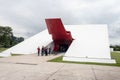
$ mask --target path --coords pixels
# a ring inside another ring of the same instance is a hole
[[[62,55],[50,56],[38,56],[35,54],[31,54],[33,55],[28,55],[16,56],[5,58],[0,58],[0,80],[120,80],[120,67],[103,66],[93,65],[75,64],[61,63],[45,62],[48,60]]]

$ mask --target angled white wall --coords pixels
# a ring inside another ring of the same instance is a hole
[[[72,37],[73,35],[74,40],[65,54],[63,58],[63,60],[68,61],[86,62],[92,62],[109,63],[115,63],[115,60],[112,60],[111,58],[109,45],[108,34],[107,25],[97,25],[93,24],[95,25],[66,25],[65,27],[67,31],[71,31]],[[1,53],[0,52],[0,56],[6,57],[12,55],[9,53],[18,54],[32,54],[37,52],[37,48],[39,45],[41,49],[42,46],[50,46],[51,41],[52,43],[52,38],[50,34],[49,34],[47,30],[45,30],[37,34],[32,37],[27,39],[24,41]]]
[[[109,63],[115,63],[115,60],[111,60],[110,50],[109,45],[108,34],[107,25],[96,25],[92,24],[94,25],[68,25],[64,26],[66,27],[66,30],[71,31],[72,35],[75,40],[74,40],[65,54],[63,58],[64,61],[70,61],[91,62]]]
[[[9,53],[16,54],[30,54],[37,53],[37,49],[38,45],[41,49],[42,46],[45,46],[52,42],[52,39],[50,34],[49,36],[47,29],[33,36],[18,44],[12,47],[7,50],[6,50],[1,53],[0,52],[0,56],[7,57],[7,56],[11,56],[11,54]]]

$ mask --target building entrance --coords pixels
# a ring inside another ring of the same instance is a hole
[[[69,46],[67,45],[69,44],[60,44],[59,49],[60,52],[66,52]]]

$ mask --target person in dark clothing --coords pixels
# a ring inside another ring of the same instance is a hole
[[[48,54],[48,49],[47,51],[48,48],[46,46],[45,51],[45,56],[49,55]]]
[[[50,56],[51,52],[51,47],[49,47],[48,49],[48,53]]]
[[[43,56],[45,52],[45,50],[44,45],[43,47],[42,45],[41,56]]]
[[[40,54],[40,47],[37,48],[38,53],[38,57]]]

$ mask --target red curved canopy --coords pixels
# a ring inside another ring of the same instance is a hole
[[[57,51],[58,51],[59,47],[62,45],[67,46],[65,45],[69,46],[71,43],[73,39],[70,31],[66,31],[64,27],[60,18],[56,18],[52,19],[45,19],[47,26],[49,34],[53,35],[52,36],[52,38],[54,42],[54,50]]]
[[[72,40],[73,39],[71,35],[71,32],[70,31],[66,31],[64,27],[60,18],[56,18],[52,19],[45,19],[47,26],[49,34],[52,34],[52,37],[54,41],[57,40]]]

